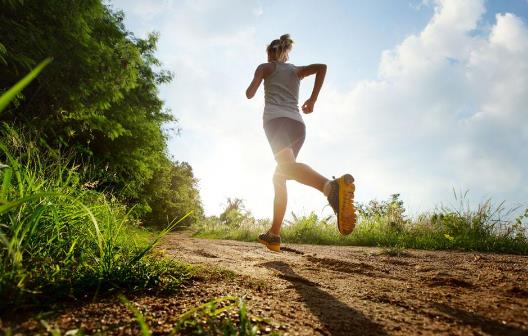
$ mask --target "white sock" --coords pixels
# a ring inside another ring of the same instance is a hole
[[[267,233],[273,237],[278,237],[281,235],[277,235],[271,232],[271,231],[270,229]]]
[[[323,194],[326,196],[328,196],[331,190],[331,186],[330,182],[332,181],[327,181],[324,186],[323,189]]]

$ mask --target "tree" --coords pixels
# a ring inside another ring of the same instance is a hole
[[[112,11],[99,0],[72,1],[52,0],[33,1],[11,0],[0,0],[2,7],[0,15],[0,91],[7,89],[44,58],[53,57],[53,61],[0,117],[0,121],[39,135],[42,143],[53,148],[66,147],[75,153],[78,161],[91,166],[89,178],[99,181],[98,187],[116,194],[131,205],[140,204],[135,213],[149,220],[160,219],[156,214],[146,215],[151,210],[158,214],[176,214],[174,196],[169,195],[172,187],[177,195],[185,182],[188,193],[194,193],[195,213],[202,213],[194,178],[181,179],[176,187],[171,178],[186,171],[180,163],[168,160],[165,135],[161,125],[175,120],[165,108],[158,94],[158,86],[171,80],[173,76],[162,68],[155,56],[158,34],[151,34],[145,39],[138,39],[123,26],[124,13]],[[189,209],[189,200],[182,201]],[[171,209],[164,212],[161,207]],[[155,185],[160,190],[152,190]]]
[[[150,205],[151,210],[147,216],[149,222],[164,226],[173,220],[181,218],[192,212],[178,227],[185,227],[203,218],[203,211],[197,187],[198,182],[193,173],[192,168],[187,162],[173,162],[169,160],[165,160],[162,168],[156,172],[145,188],[147,197],[146,203]]]

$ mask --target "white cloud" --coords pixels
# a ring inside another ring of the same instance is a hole
[[[424,5],[435,5],[434,16],[420,33],[409,36],[393,48],[382,53],[377,77],[360,82],[347,93],[326,83],[313,114],[304,118],[307,124],[307,139],[299,158],[327,176],[351,172],[357,179],[357,196],[360,201],[387,197],[392,193],[401,193],[414,211],[429,210],[436,204],[452,200],[452,190],[470,190],[477,200],[490,196],[498,200],[528,201],[528,110],[528,30],[525,23],[513,14],[499,14],[492,26],[480,21],[485,11],[484,2],[479,0],[427,0]],[[162,90],[163,96],[181,122],[182,136],[171,141],[170,149],[177,159],[189,161],[200,179],[201,194],[208,214],[218,213],[226,197],[242,197],[257,216],[271,216],[273,190],[270,182],[275,164],[261,127],[262,95],[251,101],[245,100],[244,91],[256,65],[264,60],[264,46],[255,25],[255,17],[264,13],[260,2],[233,0],[228,3],[202,0],[182,2],[165,1],[155,9],[145,9],[158,14],[139,25],[149,32],[155,25],[160,32],[159,55],[165,66],[175,72],[175,82]],[[290,182],[288,211],[304,212],[320,211],[327,202],[317,192]],[[329,63],[329,73],[348,69],[335,69]],[[311,86],[309,79],[303,86]]]
[[[263,10],[262,6],[259,6],[255,8],[254,7],[253,14],[258,17],[262,15],[264,11]]]
[[[507,198],[516,201],[528,201],[524,186],[528,180],[528,31],[521,19],[512,14],[498,15],[488,37],[473,33],[484,11],[483,1],[437,0],[434,16],[421,33],[407,37],[400,45],[383,53],[377,80],[361,82],[348,93],[325,92],[318,109],[324,113],[314,114],[313,126],[317,140],[336,150],[328,152],[324,161],[340,162],[354,172],[358,181],[358,193],[361,198],[385,197],[392,192],[399,192],[417,209],[424,209],[446,200],[453,188],[471,191],[476,198],[485,197]],[[343,152],[337,157],[335,151]]]
[[[127,16],[130,15],[135,16],[139,16],[145,21],[149,21],[153,19],[158,15],[168,10],[172,7],[172,0],[161,0],[144,2],[144,1],[117,0],[116,0],[113,0],[109,3],[117,9],[121,9],[126,8],[127,12]]]

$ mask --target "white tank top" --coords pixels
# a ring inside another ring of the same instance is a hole
[[[276,118],[285,117],[290,118],[298,121],[304,123],[298,107],[298,101],[300,81],[297,75],[297,69],[295,65],[287,63],[274,62],[276,66],[274,71],[264,80],[265,104],[263,116],[263,123]]]

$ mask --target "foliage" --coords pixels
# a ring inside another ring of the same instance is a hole
[[[0,32],[0,91],[9,88],[41,60],[51,56],[54,60],[6,109],[0,116],[0,120],[31,133],[47,147],[54,149],[68,147],[75,156],[75,160],[91,171],[91,181],[97,181],[96,188],[101,191],[109,191],[129,205],[139,204],[132,213],[156,224],[165,223],[168,216],[180,215],[192,208],[196,216],[188,220],[195,220],[202,212],[196,189],[196,185],[190,166],[169,159],[166,152],[167,135],[162,129],[163,124],[175,121],[158,96],[158,86],[170,81],[173,75],[160,68],[160,62],[154,57],[158,35],[154,33],[143,39],[137,38],[123,26],[124,13],[113,11],[100,0],[77,1],[22,1],[0,0],[2,6]],[[176,188],[177,195],[185,195],[180,199],[166,197]],[[152,190],[160,191],[153,196]],[[175,187],[173,181],[180,183]]]
[[[276,334],[269,328],[265,329],[261,327],[270,324],[264,320],[253,317],[253,320],[260,322],[255,324],[251,322],[244,299],[235,297],[228,296],[214,299],[202,305],[192,309],[181,315],[176,326],[172,332],[176,334],[191,335],[229,335],[250,336],[262,334]]]
[[[405,210],[403,202],[400,198],[400,194],[394,194],[390,196],[389,200],[383,201],[372,200],[367,204],[359,204],[357,211],[362,218],[385,220],[394,228],[400,228],[407,222],[405,216]]]
[[[286,221],[281,233],[283,242],[335,245],[355,245],[388,247],[384,253],[402,255],[404,248],[435,249],[455,249],[522,254],[528,254],[528,235],[525,221],[528,216],[528,210],[513,220],[505,220],[514,212],[505,210],[502,204],[494,207],[490,200],[473,209],[465,201],[466,195],[457,198],[460,204],[454,208],[443,207],[431,213],[422,214],[413,219],[406,218],[404,205],[397,194],[384,201],[372,201],[367,204],[358,204],[359,221],[353,233],[347,236],[341,236],[336,228],[335,217],[320,218],[314,213],[303,216],[292,215],[292,220]],[[238,227],[227,225],[215,218],[209,218],[194,226],[195,236],[254,241],[258,234],[270,228],[269,221],[252,219],[246,220],[245,224]]]
[[[169,335],[237,335],[241,336],[266,335],[279,335],[276,331],[271,331],[270,323],[263,319],[248,314],[247,307],[244,299],[231,296],[224,296],[226,297],[216,298],[201,305],[191,309],[184,313],[179,317],[175,326]],[[126,297],[120,296],[121,301],[134,315],[135,319],[139,326],[141,334],[145,336],[152,335],[152,333],[145,317]]]
[[[393,245],[395,246],[384,247],[382,253],[389,256],[396,257],[408,256],[409,254],[405,251],[405,247],[401,245]]]
[[[219,219],[222,224],[232,228],[238,228],[242,226],[246,222],[252,219],[251,214],[245,207],[242,199],[236,198],[228,198],[225,208],[221,214],[220,213]]]
[[[40,63],[36,68],[31,71],[21,80],[17,83],[0,97],[0,112],[2,112],[6,107],[25,87],[51,62],[50,57]]]
[[[192,168],[187,162],[171,161],[164,158],[163,168],[155,172],[155,179],[151,179],[144,187],[145,197],[145,205],[149,206],[152,210],[145,216],[145,220],[150,223],[154,223],[158,227],[166,225],[174,219],[183,217],[190,213],[178,227],[186,227],[196,222],[204,217],[197,185],[197,180],[193,174]]]
[[[0,201],[0,309],[17,306],[12,304],[37,299],[60,299],[68,296],[89,295],[114,288],[172,290],[177,288],[190,274],[187,266],[170,261],[154,258],[147,253],[153,246],[128,215],[126,206],[109,194],[91,190],[90,183],[83,183],[78,165],[68,156],[58,151],[49,151],[43,156],[36,143],[19,135],[7,127],[2,138],[10,141],[0,142],[0,154],[6,161],[0,171],[1,184]],[[135,239],[138,233],[141,239]]]
[[[152,334],[147,324],[143,315],[125,296],[122,295],[119,297],[123,304],[126,306],[128,310],[132,311],[136,320],[140,327],[141,335],[145,336],[149,336],[152,335]]]
[[[270,227],[270,221],[266,219],[255,219],[245,207],[242,200],[238,198],[228,198],[225,207],[220,216],[210,216],[203,219],[192,225],[190,229],[197,231],[199,235],[208,236],[214,236],[220,238],[248,241],[254,240],[258,232],[266,230]]]

